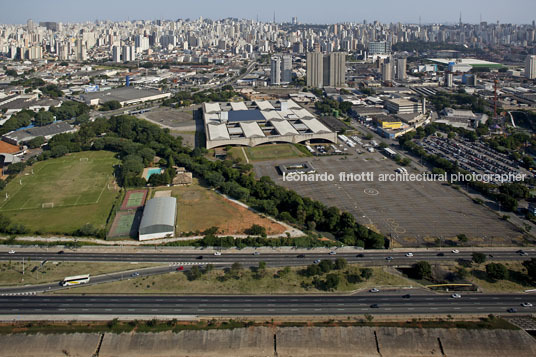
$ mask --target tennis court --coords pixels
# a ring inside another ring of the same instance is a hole
[[[117,212],[116,216],[108,234],[108,238],[131,237],[136,239],[139,224],[141,220],[142,209],[136,210],[121,211]]]
[[[123,201],[121,208],[121,210],[135,209],[144,205],[147,194],[147,190],[132,190],[127,192]]]

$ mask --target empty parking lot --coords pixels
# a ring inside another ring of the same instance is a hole
[[[492,239],[494,244],[509,243],[520,236],[513,225],[500,219],[486,208],[475,203],[469,198],[445,184],[437,182],[381,182],[377,179],[380,173],[391,174],[398,168],[397,164],[378,153],[367,153],[359,155],[351,155],[344,159],[339,157],[308,158],[318,173],[333,173],[336,180],[327,182],[284,182],[275,169],[274,162],[256,163],[255,167],[258,177],[265,175],[272,177],[276,182],[301,194],[318,200],[327,205],[334,206],[352,213],[361,224],[376,228],[386,235],[391,235],[402,245],[430,243],[436,238],[448,239],[463,233],[470,237],[481,237],[476,242],[484,243],[483,238]],[[375,178],[374,182],[339,182],[338,177],[340,172],[360,174],[362,172],[374,172]]]

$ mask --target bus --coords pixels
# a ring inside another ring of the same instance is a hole
[[[90,278],[89,273],[85,275],[73,276],[64,278],[60,283],[61,286],[66,286],[84,284],[89,282]]]

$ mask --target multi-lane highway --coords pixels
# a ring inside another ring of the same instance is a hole
[[[200,262],[213,264],[238,262],[248,265],[263,261],[272,266],[293,266],[308,265],[319,259],[335,259],[339,257],[346,259],[350,263],[365,263],[369,265],[405,265],[424,260],[429,261],[450,261],[458,259],[471,259],[472,250],[465,250],[455,254],[450,250],[429,250],[412,252],[413,256],[408,257],[406,252],[399,252],[383,250],[367,251],[350,253],[342,252],[331,255],[326,252],[294,253],[260,253],[256,255],[252,253],[229,253],[223,252],[221,256],[216,256],[210,251],[199,251],[195,253],[174,253],[167,250],[160,252],[138,252],[134,253],[108,252],[83,252],[61,251],[63,254],[58,254],[59,250],[47,252],[22,250],[10,255],[7,250],[0,252],[0,260],[15,260],[30,259],[34,261],[74,261],[97,262],[154,262],[163,263],[186,262]],[[536,253],[531,250],[526,250],[526,255],[522,255],[516,251],[510,250],[481,251],[486,254],[488,261],[525,260],[536,257]]]
[[[386,295],[369,293],[360,295],[344,296],[323,295],[309,296],[46,296],[0,297],[0,317],[13,316],[90,315],[129,316],[149,315],[154,316],[191,315],[225,316],[286,315],[339,315],[362,314],[456,314],[468,313],[473,314],[506,313],[509,308],[516,308],[518,313],[532,313],[536,311],[534,307],[521,307],[522,303],[529,302],[536,306],[536,295],[518,294],[491,295],[475,294],[468,294],[456,299],[446,295],[412,295],[408,298],[401,293],[397,295]],[[378,307],[371,307],[376,303]]]

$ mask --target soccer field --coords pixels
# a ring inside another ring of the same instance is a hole
[[[10,217],[17,223],[22,223],[30,229],[45,232],[67,233],[80,227],[89,222],[98,227],[103,227],[107,216],[117,193],[113,177],[113,165],[119,162],[111,152],[99,151],[90,151],[71,154],[57,159],[52,159],[37,163],[28,168],[9,183],[0,198],[0,212]]]

